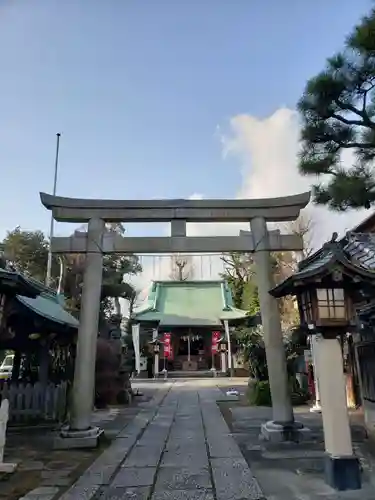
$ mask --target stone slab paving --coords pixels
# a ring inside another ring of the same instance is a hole
[[[55,500],[58,498],[61,500],[91,500],[98,495],[99,499],[102,495],[103,486],[109,487],[112,479],[125,459],[138,444],[139,438],[146,429],[151,421],[156,418],[160,406],[163,400],[167,395],[171,387],[172,383],[167,383],[162,385],[152,400],[142,405],[140,411],[130,423],[120,432],[110,445],[84,473],[73,486],[60,496],[56,495],[47,499],[42,498],[39,500]],[[124,486],[113,489],[118,493],[120,489],[125,491],[124,496],[118,498],[133,498]],[[31,497],[27,496],[24,500],[35,500]],[[134,496],[134,500],[138,500],[138,496]]]
[[[267,446],[258,440],[260,424],[268,418],[269,409],[239,408],[233,412],[233,435],[225,422],[216,400],[222,400],[221,380],[180,380],[167,383],[157,397],[143,406],[141,411],[81,477],[73,487],[60,497],[51,491],[39,491],[39,496],[25,498],[25,500],[125,500],[321,500],[340,500],[375,499],[374,482],[367,480],[362,491],[338,493],[327,486],[322,479],[321,463],[322,459],[321,438],[310,446]],[[319,436],[319,425],[310,425]],[[301,418],[312,419],[310,415]],[[64,473],[60,478],[64,482]]]
[[[209,384],[195,380],[177,380],[153,417],[149,422],[141,436],[124,459],[116,473],[108,484],[102,484],[94,499],[111,500],[129,499],[140,500],[260,500],[264,498],[262,493],[228,428],[216,403],[216,398],[222,398],[222,393],[214,383]]]
[[[246,499],[257,500],[264,499],[263,493],[249,466],[245,460],[238,445],[230,433],[230,431],[217,405],[216,401],[222,398],[222,392],[217,388],[204,388],[199,391],[199,396],[207,443],[214,486],[216,500],[239,500]]]
[[[374,482],[367,480],[364,489],[356,492],[336,493],[322,481],[320,466],[322,458],[321,439],[307,449],[301,446],[266,447],[258,439],[260,424],[268,418],[269,409],[239,409],[233,412],[233,435],[227,425],[217,404],[217,400],[223,400],[222,380],[179,380],[167,383],[158,396],[144,406],[135,418],[81,477],[63,496],[59,497],[51,491],[39,491],[39,496],[25,498],[25,500],[134,500],[320,500],[356,500],[360,498],[375,500]],[[309,425],[319,435],[319,425]],[[299,465],[296,469],[293,465],[297,460]],[[307,420],[313,417],[301,415]],[[64,473],[60,479],[64,482]]]

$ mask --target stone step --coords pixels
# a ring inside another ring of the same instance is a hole
[[[213,378],[213,373],[209,370],[186,371],[185,371],[180,370],[182,371],[172,371],[168,372],[168,377],[169,379],[180,378]]]

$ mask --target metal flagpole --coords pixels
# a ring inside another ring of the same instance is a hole
[[[51,283],[52,259],[52,249],[51,245],[54,229],[54,220],[52,212],[51,215],[50,229],[49,238],[49,243],[48,256],[47,267],[46,278],[45,282],[48,287]],[[59,150],[60,138],[61,134],[57,132],[56,152],[55,161],[54,176],[53,193],[54,197],[56,195],[57,179],[58,168]]]

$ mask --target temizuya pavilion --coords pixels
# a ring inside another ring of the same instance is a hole
[[[213,367],[218,368],[219,362],[215,353],[212,348],[213,339],[224,338],[228,341],[230,327],[244,322],[248,312],[234,307],[231,292],[226,282],[219,280],[215,281],[153,281],[145,306],[135,313],[132,319],[132,324],[139,324],[140,330],[141,343],[145,344],[152,338],[152,334],[162,341],[166,333],[170,334],[171,353],[167,366],[168,370],[196,371],[209,369]],[[229,341],[228,354],[231,358],[231,347]],[[228,368],[231,368],[231,360],[228,359]],[[165,363],[162,357],[161,362]],[[144,334],[150,332],[148,336]]]

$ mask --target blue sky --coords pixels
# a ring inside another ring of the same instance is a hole
[[[371,7],[371,0],[316,0],[312,2],[297,0],[105,0],[0,0],[0,161],[2,182],[0,236],[17,225],[27,229],[48,229],[49,215],[39,203],[39,190],[51,192],[52,186],[56,131],[62,133],[58,193],[67,196],[113,198],[183,198],[199,192],[206,197],[235,197],[241,187],[241,159],[235,155],[224,158],[219,134],[230,127],[231,119],[238,115],[247,115],[263,120],[282,108],[293,109],[303,90],[306,80],[324,67],[326,58],[342,47],[344,39],[354,25]],[[139,229],[131,229],[132,235],[143,231]],[[66,233],[70,227],[58,228]]]

